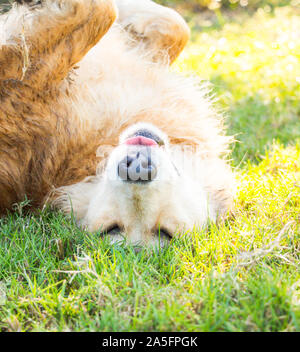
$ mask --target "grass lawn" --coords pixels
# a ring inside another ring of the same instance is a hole
[[[190,23],[194,30],[191,43],[174,68],[187,73],[192,72],[214,83],[214,91],[226,116],[229,134],[234,134],[238,141],[232,153],[232,163],[238,179],[235,215],[217,227],[212,224],[207,231],[193,231],[174,241],[168,248],[155,252],[145,249],[136,254],[133,248],[117,245],[111,246],[96,234],[85,234],[62,215],[49,212],[28,216],[22,214],[22,206],[18,207],[16,213],[0,220],[0,331],[247,331],[300,331],[300,79],[300,12],[294,7],[281,7],[272,12],[259,11],[251,15],[227,16],[219,14],[218,19],[209,26],[198,17],[191,18]]]

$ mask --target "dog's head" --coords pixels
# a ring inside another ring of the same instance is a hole
[[[174,150],[169,145],[168,137],[156,127],[150,124],[140,123],[130,127],[120,136],[119,145],[110,153],[105,170],[101,175],[91,182],[80,183],[63,189],[65,194],[62,208],[68,211],[72,210],[82,226],[90,231],[102,231],[110,236],[111,240],[127,239],[131,243],[157,243],[159,239],[164,243],[184,229],[188,230],[206,223],[208,217],[215,217],[210,208],[206,193],[201,182],[201,175],[197,175],[191,163],[190,156],[183,153],[180,149]]]

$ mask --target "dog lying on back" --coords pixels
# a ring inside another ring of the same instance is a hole
[[[230,138],[223,134],[222,119],[214,109],[207,95],[207,89],[184,77],[169,71],[169,66],[185,47],[189,37],[189,30],[184,20],[174,11],[147,0],[45,0],[33,5],[16,5],[0,19],[0,210],[3,215],[16,203],[28,198],[32,207],[40,207],[48,202],[74,216],[80,225],[90,231],[105,231],[115,238],[122,234],[132,243],[149,243],[157,241],[160,234],[171,237],[182,231],[202,226],[228,211],[232,205],[232,173],[225,160]]]

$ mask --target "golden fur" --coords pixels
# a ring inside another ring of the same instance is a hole
[[[67,198],[60,197],[55,203],[68,213],[71,209],[66,199],[78,189],[77,195],[82,203],[90,201],[86,194],[94,192],[89,185],[97,183],[105,168],[107,157],[104,150],[116,147],[119,143],[119,137],[127,128],[139,122],[150,123],[160,128],[169,139],[170,146],[179,147],[181,153],[187,145],[192,152],[192,158],[203,166],[201,175],[192,175],[195,182],[199,181],[209,196],[209,205],[215,215],[228,211],[232,202],[232,174],[224,158],[227,152],[230,139],[224,135],[221,116],[216,112],[207,96],[207,89],[191,79],[170,72],[168,67],[184,48],[189,36],[189,30],[183,19],[174,11],[146,0],[44,0],[41,5],[33,8],[23,5],[14,6],[9,13],[1,16],[0,25],[0,209],[2,214],[27,196],[33,207],[42,207],[53,189],[60,188],[58,195],[65,192]],[[99,162],[101,166],[95,179],[84,181],[86,177],[95,175]],[[190,221],[181,221],[188,226],[194,225]],[[78,210],[79,221],[85,215]],[[160,214],[166,213],[167,209],[161,209]],[[60,187],[72,185],[73,189]],[[157,217],[154,222],[159,223]]]

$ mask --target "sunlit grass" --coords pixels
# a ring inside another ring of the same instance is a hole
[[[299,286],[300,282],[299,266],[300,262],[299,220],[300,204],[299,194],[300,146],[286,148],[276,145],[258,166],[248,165],[242,171],[238,171],[239,185],[234,216],[218,226],[211,225],[208,231],[190,233],[174,241],[170,247],[161,251],[142,250],[137,254],[132,247],[114,246],[102,241],[98,234],[85,234],[61,215],[45,212],[39,216],[22,217],[15,215],[1,221],[2,235],[0,242],[1,281],[5,283],[7,300],[0,310],[0,328],[6,330],[104,330],[108,331],[147,330],[257,331],[298,330],[300,318]]]
[[[183,53],[178,64],[183,71],[192,71],[207,79],[211,79],[217,77],[226,83],[227,94],[223,97],[226,103],[234,102],[245,97],[253,97],[257,94],[262,97],[263,102],[267,104],[274,100],[278,103],[283,102],[287,97],[296,103],[300,96],[300,67],[299,63],[300,55],[300,42],[299,38],[300,26],[299,17],[300,11],[286,7],[276,9],[274,14],[269,14],[260,9],[252,16],[248,18],[241,24],[234,21],[224,25],[221,31],[217,30],[197,34],[187,50]]]
[[[193,41],[177,63],[177,69],[185,72],[189,71],[196,72],[202,79],[208,79],[213,82],[217,94],[223,107],[227,110],[229,130],[241,143],[237,145],[234,151],[234,157],[236,165],[245,157],[254,161],[260,160],[259,156],[276,139],[287,144],[300,137],[300,43],[299,36],[300,30],[299,9],[286,7],[276,9],[273,14],[267,13],[260,9],[252,17],[243,17],[243,21],[234,17],[220,29],[204,31],[193,36]]]
[[[23,215],[21,205],[16,213],[0,220],[0,330],[7,331],[29,330],[122,331],[300,331],[300,144],[296,141],[300,134],[299,115],[299,77],[300,39],[296,36],[300,31],[300,17],[286,8],[275,11],[275,15],[259,13],[240,24],[232,22],[218,29],[196,34],[193,42],[176,67],[185,72],[194,71],[201,77],[212,80],[216,86],[214,90],[224,108],[229,107],[226,116],[229,126],[229,134],[238,134],[239,143],[232,155],[238,184],[235,211],[227,220],[202,231],[194,230],[173,241],[171,247],[158,251],[142,250],[136,253],[135,248],[109,244],[97,234],[84,233],[62,215],[48,211],[33,215]]]

